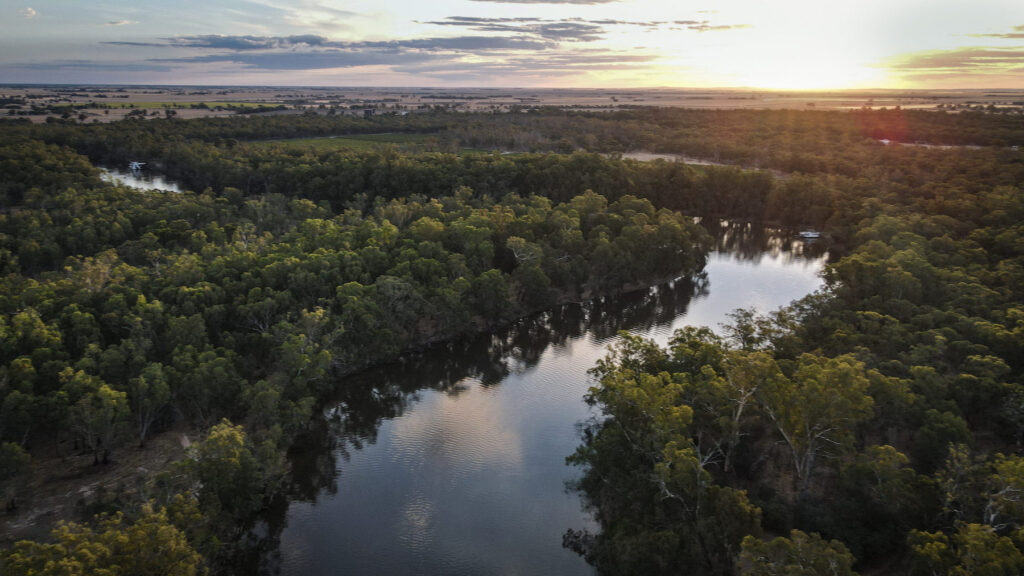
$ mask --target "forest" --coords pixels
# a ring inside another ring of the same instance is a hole
[[[613,113],[574,113],[542,109],[513,114],[425,114],[363,118],[318,115],[132,120],[108,124],[2,122],[0,130],[0,481],[9,515],[29,498],[35,460],[61,451],[90,454],[97,468],[181,421],[204,435],[187,458],[160,471],[132,498],[102,502],[77,521],[59,524],[48,540],[18,542],[0,554],[4,574],[49,574],[228,573],[246,546],[244,535],[283,489],[288,452],[338,378],[413,350],[495,328],[537,310],[699,273],[712,242],[693,217],[815,227],[833,241],[826,289],[765,317],[738,309],[723,334],[696,328],[678,331],[666,348],[625,333],[593,371],[594,385],[586,399],[604,416],[588,424],[571,462],[583,471],[576,488],[594,512],[601,532],[567,531],[564,543],[606,574],[793,574],[1016,574],[1024,569],[1024,355],[1024,151],[1024,119],[1010,116],[892,110],[839,112],[642,109]],[[288,145],[287,138],[393,132],[432,134],[438,150],[329,150]],[[105,182],[94,165],[144,158],[195,193],[145,193]],[[632,149],[710,158],[725,167],[622,159]],[[954,146],[943,148],[885,144],[881,140]],[[159,541],[159,555],[139,553]]]

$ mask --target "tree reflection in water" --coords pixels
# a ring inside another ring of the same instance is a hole
[[[376,443],[382,422],[400,417],[421,399],[421,392],[434,391],[456,396],[474,386],[495,387],[513,373],[523,373],[536,366],[548,348],[565,346],[570,340],[587,336],[600,343],[612,339],[621,330],[644,332],[671,325],[675,319],[686,312],[691,300],[708,294],[709,286],[705,273],[691,279],[683,278],[643,290],[564,305],[520,320],[497,332],[430,347],[425,351],[403,355],[398,361],[340,379],[334,396],[322,405],[305,433],[296,441],[289,454],[291,470],[285,493],[272,506],[258,530],[253,530],[251,552],[257,556],[244,564],[246,570],[258,562],[262,573],[275,573],[279,564],[278,541],[285,526],[289,501],[316,503],[319,498],[337,494],[339,477],[352,453]],[[819,258],[827,252],[825,242],[804,242],[789,231],[748,224],[720,221],[703,223],[715,239],[714,250],[732,255],[742,261],[757,263],[767,255],[788,263],[794,260]]]

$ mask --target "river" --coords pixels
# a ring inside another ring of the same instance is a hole
[[[262,572],[290,575],[363,574],[593,574],[584,560],[560,546],[567,528],[597,528],[578,496],[565,487],[580,472],[564,463],[580,442],[578,424],[594,414],[582,399],[591,383],[586,372],[603,356],[619,330],[628,330],[665,343],[675,329],[690,324],[718,328],[732,309],[745,306],[767,312],[820,288],[825,257],[821,244],[806,244],[786,233],[736,225],[717,228],[718,247],[709,257],[706,275],[693,281],[684,279],[644,291],[567,306],[522,320],[503,331],[403,357],[401,361],[345,379],[310,433],[293,449],[290,501],[270,528],[275,546],[263,556]]]
[[[178,183],[145,169],[138,171],[125,170],[98,166],[101,171],[101,178],[105,181],[145,191],[156,190],[160,191],[180,193],[182,190]]]
[[[621,153],[622,159],[630,159],[645,162],[649,162],[657,160],[664,160],[670,162],[680,161],[687,164],[711,166],[735,166],[735,165],[711,160],[677,154],[665,153],[659,153],[640,151],[631,151]]]

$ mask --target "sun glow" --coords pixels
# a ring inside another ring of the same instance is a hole
[[[737,85],[759,88],[805,90],[847,89],[864,88],[885,85],[887,81],[886,75],[879,69],[851,63],[833,62],[805,61],[772,61],[749,65],[735,76]]]

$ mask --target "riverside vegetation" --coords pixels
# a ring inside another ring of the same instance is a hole
[[[585,428],[582,447],[569,459],[584,469],[578,488],[600,521],[599,535],[569,530],[564,541],[605,573],[783,574],[851,573],[855,568],[934,574],[1017,574],[1024,566],[1024,462],[1018,454],[1024,431],[1024,308],[1024,154],[1013,148],[1024,136],[1021,119],[976,113],[639,110],[614,114],[575,114],[543,109],[529,114],[481,115],[436,114],[360,119],[315,116],[134,121],[92,126],[66,122],[1,124],[0,316],[0,479],[12,510],[24,496],[35,452],[68,444],[92,454],[99,465],[180,420],[206,433],[186,459],[155,476],[134,499],[106,503],[107,514],[58,527],[51,542],[20,542],[2,555],[5,574],[143,573],[158,565],[175,574],[229,571],[259,513],[282,489],[286,452],[337,375],[395,357],[400,351],[482,330],[560,302],[611,292],[701,270],[709,239],[687,216],[741,218],[821,228],[842,252],[827,270],[828,289],[765,318],[738,310],[724,337],[698,328],[680,331],[666,349],[626,334],[594,371],[595,385],[587,398],[603,415]],[[565,152],[509,155],[404,149],[330,150],[257,140],[378,132],[434,133],[440,149],[463,147]],[[92,163],[145,159],[199,193],[142,193],[102,182]],[[700,156],[779,171],[634,161],[571,150],[617,152],[638,148]],[[875,138],[983,147],[936,149],[881,145]]]

